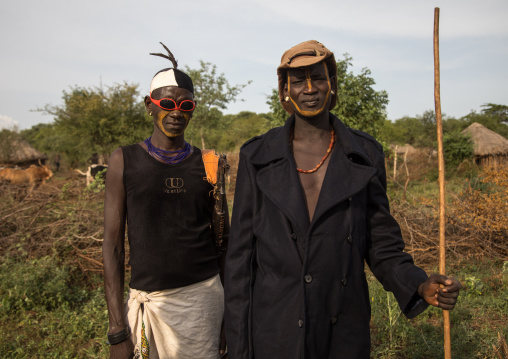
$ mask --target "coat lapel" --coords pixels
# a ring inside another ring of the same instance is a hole
[[[296,164],[290,150],[289,143],[290,131],[294,122],[294,118],[292,115],[288,120],[283,128],[276,132],[268,133],[261,146],[261,150],[253,157],[253,163],[261,166],[265,165],[257,172],[256,181],[260,189],[284,214],[291,222],[294,229],[298,228],[300,234],[306,233],[310,223],[304,194],[296,169]]]
[[[294,116],[290,116],[284,127],[275,129],[269,132],[264,136],[258,152],[252,157],[252,163],[258,167],[256,181],[259,188],[284,214],[290,221],[294,229],[298,228],[300,234],[307,234],[310,224],[305,197],[298,175],[295,162],[289,146],[290,131],[294,123]],[[318,202],[312,222],[312,225],[331,208],[357,193],[366,186],[372,177],[376,174],[376,170],[362,146],[348,128],[334,116],[330,114],[330,119],[336,134],[336,147],[332,153],[320,194]],[[358,164],[351,160],[352,155],[362,158],[364,163]]]
[[[357,193],[366,186],[368,182],[375,175],[376,170],[364,150],[351,133],[335,116],[331,115],[331,119],[336,135],[336,146],[332,154],[323,183],[313,219],[311,223],[314,223],[329,209]],[[350,159],[351,155],[360,156],[364,161],[366,165],[357,164]]]

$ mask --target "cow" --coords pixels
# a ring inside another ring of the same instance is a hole
[[[43,166],[38,166],[32,165],[26,169],[19,169],[7,168],[0,171],[0,179],[6,180],[13,184],[29,184],[32,189],[38,184],[44,184],[46,180],[50,179],[53,175],[53,173],[49,167],[45,165]]]
[[[0,178],[1,180],[10,181],[12,177],[12,174],[14,169],[12,168],[2,168],[0,171]]]
[[[92,165],[88,167],[87,172],[83,172],[77,169],[73,170],[75,171],[82,175],[86,176],[86,185],[89,186],[97,177],[100,172],[105,170],[107,169],[107,165],[93,164]],[[104,179],[104,177],[101,178]]]

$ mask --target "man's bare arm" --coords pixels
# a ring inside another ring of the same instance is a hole
[[[110,158],[106,178],[106,183],[104,213],[104,230],[103,253],[105,291],[109,317],[109,334],[115,334],[125,329],[127,325],[125,321],[124,303],[125,253],[125,247],[124,242],[125,238],[126,204],[125,192],[123,180],[123,154],[120,148],[113,152]],[[133,352],[133,345],[130,339],[110,347],[110,358],[129,358]]]

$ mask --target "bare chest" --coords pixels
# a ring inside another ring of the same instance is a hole
[[[305,196],[309,218],[312,220],[318,201],[324,180],[329,162],[329,155],[319,167],[317,170],[311,173],[299,173],[300,182]],[[317,164],[321,161],[323,156],[311,156],[307,153],[302,155],[295,151],[295,159],[297,166],[297,168],[306,170],[315,168]]]

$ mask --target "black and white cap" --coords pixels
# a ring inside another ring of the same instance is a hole
[[[160,71],[156,73],[151,82],[150,89],[150,93],[158,88],[170,86],[174,86],[185,89],[189,91],[194,95],[194,89],[192,79],[188,75],[181,71],[177,69],[172,68],[168,68]]]

